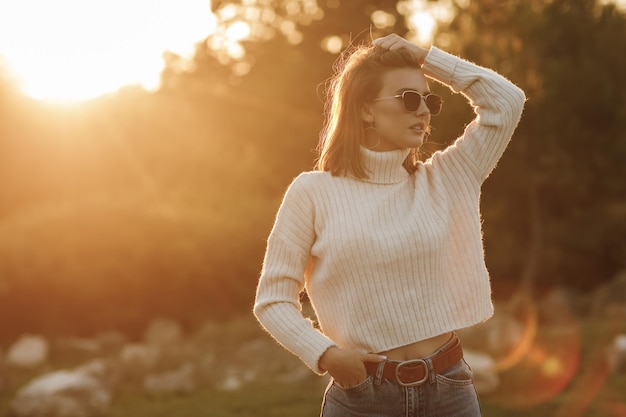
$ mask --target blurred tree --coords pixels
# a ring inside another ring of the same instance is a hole
[[[556,0],[551,2],[533,1],[480,1],[457,7],[456,17],[438,36],[461,54],[482,64],[496,68],[523,87],[529,98],[522,121],[496,175],[486,183],[484,201],[489,262],[497,275],[518,278],[515,271],[525,271],[524,278],[588,289],[600,281],[609,279],[626,266],[626,221],[623,198],[626,193],[626,129],[626,81],[622,74],[626,72],[626,18],[611,4],[602,6],[591,0]]]

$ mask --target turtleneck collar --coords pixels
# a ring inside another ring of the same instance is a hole
[[[379,184],[392,184],[404,181],[409,175],[403,165],[403,163],[410,151],[409,149],[401,149],[383,152],[376,152],[361,146],[360,153],[364,166],[369,177],[362,180],[367,182]]]

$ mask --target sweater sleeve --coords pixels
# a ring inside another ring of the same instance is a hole
[[[281,345],[301,359],[316,373],[323,374],[318,363],[324,352],[335,343],[315,328],[311,322],[303,316],[299,295],[304,287],[304,274],[310,255],[310,250],[315,238],[314,225],[315,212],[312,202],[307,193],[305,175],[301,175],[288,188],[278,212],[273,229],[269,236],[254,307],[254,314],[262,325]]]
[[[520,119],[525,101],[524,92],[505,78],[491,70],[476,65],[433,47],[429,52],[424,63],[423,70],[426,75],[448,86],[455,92],[460,92],[469,99],[477,114],[475,118],[466,128],[462,136],[439,157],[443,158],[454,158],[463,162],[474,174],[479,182],[484,181],[495,167],[503,153]]]

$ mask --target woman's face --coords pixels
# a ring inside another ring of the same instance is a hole
[[[393,69],[384,73],[382,77],[382,87],[376,98],[385,98],[381,100],[370,101],[364,105],[362,113],[363,121],[375,129],[365,129],[365,141],[363,145],[377,151],[386,151],[404,148],[418,148],[424,141],[431,115],[428,108],[422,99],[416,111],[408,111],[404,108],[402,98],[386,98],[400,95],[407,90],[418,91],[423,97],[430,92],[427,80],[420,69],[407,67]]]

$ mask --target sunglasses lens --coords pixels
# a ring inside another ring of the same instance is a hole
[[[420,104],[421,100],[421,96],[417,92],[409,91],[405,91],[402,96],[403,98],[403,104],[406,110],[411,112],[417,110]]]
[[[429,94],[425,99],[426,100],[426,104],[429,110],[432,115],[438,115],[441,111],[443,102],[441,97],[437,95],[433,94]]]
[[[419,107],[422,99],[424,99],[427,107],[432,115],[435,115],[439,114],[442,108],[442,104],[443,102],[441,97],[434,94],[430,94],[424,97],[418,93],[413,91],[405,91],[402,96],[403,98],[403,105],[406,110],[411,112],[416,111]]]

